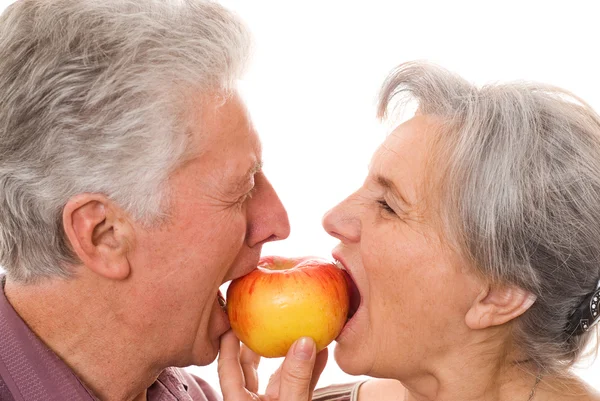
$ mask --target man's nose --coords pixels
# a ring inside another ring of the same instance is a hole
[[[271,184],[263,174],[260,173],[255,176],[255,192],[248,204],[248,224],[247,243],[250,248],[267,242],[285,239],[290,235],[290,227],[287,213],[283,205]]]

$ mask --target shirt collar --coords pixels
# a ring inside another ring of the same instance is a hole
[[[14,394],[15,401],[41,400],[50,401],[65,401],[69,400],[94,401],[99,401],[85,386],[68,366],[48,347],[42,342],[21,318],[9,302],[4,292],[5,276],[0,274],[0,377]],[[186,387],[185,381],[180,372],[174,368],[167,368],[161,374],[158,379],[148,390],[148,400],[179,401],[191,400]]]
[[[1,289],[0,294],[0,375],[17,398],[21,396],[23,400],[45,400],[49,401],[78,400],[98,400],[87,389],[67,365],[35,335],[17,313],[7,299],[4,292],[5,277],[3,274],[0,278]]]

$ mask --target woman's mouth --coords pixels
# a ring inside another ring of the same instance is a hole
[[[360,306],[361,302],[361,296],[357,286],[354,281],[351,275],[341,262],[336,260],[335,263],[340,269],[344,271],[346,280],[348,286],[349,292],[349,306],[347,320],[350,320],[354,315]]]

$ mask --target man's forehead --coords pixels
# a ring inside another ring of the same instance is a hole
[[[194,116],[190,130],[191,137],[198,145],[198,152],[210,150],[222,152],[226,156],[234,156],[228,153],[250,150],[260,156],[261,150],[261,143],[245,104],[237,92],[227,94],[221,94],[205,95],[197,98]]]

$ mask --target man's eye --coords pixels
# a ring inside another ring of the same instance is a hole
[[[256,187],[253,187],[251,190],[238,199],[238,203],[241,204],[242,204],[247,200],[253,196],[256,190]]]
[[[381,200],[377,200],[377,202],[379,206],[382,210],[387,212],[390,213],[395,213],[395,212],[384,199],[379,199]]]

